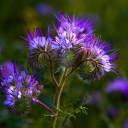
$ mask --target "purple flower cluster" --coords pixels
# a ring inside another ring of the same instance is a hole
[[[112,51],[108,43],[106,43],[98,38],[96,38],[91,27],[91,23],[83,19],[79,20],[73,15],[70,17],[66,15],[61,14],[59,19],[57,16],[58,22],[53,25],[56,31],[56,35],[51,34],[49,27],[47,33],[47,37],[43,36],[41,29],[35,28],[34,30],[34,34],[28,29],[27,37],[23,39],[27,42],[29,49],[28,57],[28,61],[33,70],[36,71],[43,72],[48,69],[54,81],[59,88],[59,86],[53,74],[58,71],[61,66],[66,67],[67,72],[64,79],[62,78],[63,83],[67,77],[76,69],[80,75],[83,79],[91,80],[95,80],[96,78],[100,78],[106,72],[112,71],[116,73],[118,71],[115,71],[116,65],[112,63],[117,57],[117,53],[115,52],[108,54],[108,52]],[[39,95],[43,85],[38,85],[37,78],[33,75],[27,75],[23,69],[20,73],[17,70],[16,64],[14,62],[12,72],[8,72],[6,67],[0,70],[0,83],[1,83],[0,87],[3,91],[3,95],[5,99],[4,104],[9,111],[14,115],[19,116],[25,115],[29,112],[31,104],[38,102],[39,103],[52,112],[49,108],[44,105],[37,100],[37,96]],[[101,98],[99,93],[94,93],[92,100],[97,101]],[[126,88],[121,90],[125,93]],[[107,90],[111,90],[111,88]]]
[[[128,117],[127,117],[124,124],[123,128],[128,128]]]
[[[48,38],[46,39],[43,35],[41,30],[40,28],[38,32],[38,29],[35,28],[35,36],[32,36],[34,35],[30,32],[32,31],[28,31],[28,38],[25,40],[29,42],[28,45],[29,43],[29,48],[30,50],[35,49],[37,49],[39,46],[44,48],[46,50],[49,44],[50,46],[51,44],[50,32],[48,32]]]
[[[20,116],[28,112],[30,104],[32,104],[36,102],[36,97],[40,94],[40,90],[44,87],[39,85],[38,86],[38,82],[34,76],[28,75],[25,74],[25,71],[21,71],[21,73],[18,72],[15,63],[14,66],[14,72],[12,73],[8,73],[5,66],[2,70],[0,70],[1,77],[0,80],[1,80],[1,84],[0,88],[2,89],[4,93],[3,95],[5,98],[4,105],[9,109],[12,114],[16,115],[20,115]]]
[[[124,96],[128,97],[128,81],[121,79],[117,79],[115,80],[109,84],[109,85],[106,89],[107,94],[108,93],[113,93],[111,92],[116,91],[121,92]]]
[[[54,25],[57,32],[57,36],[55,36],[55,41],[53,42],[55,50],[56,49],[61,49],[62,52],[65,52],[65,50],[70,49],[76,46],[76,45],[80,45],[84,42],[87,42],[92,40],[92,30],[87,29],[90,27],[90,23],[83,20],[79,21],[76,19],[75,19],[74,15],[70,17],[64,17],[64,16],[62,13],[60,16],[60,19],[58,19],[58,24]]]
[[[112,53],[114,54],[107,55],[107,52],[112,48],[107,44],[105,44],[105,41],[101,41],[97,38],[98,39],[94,39],[94,40],[83,44],[83,45],[82,49],[86,51],[87,49],[90,53],[91,54],[92,54],[94,58],[92,59],[107,72],[111,71],[115,72],[117,72],[111,69],[116,67],[115,65],[110,62],[112,62],[116,59],[117,53]],[[90,56],[89,59],[91,59]]]
[[[109,106],[106,110],[106,114],[109,116],[114,118],[118,116],[119,114],[119,110],[115,107],[113,106]]]
[[[66,15],[61,14],[59,19],[57,16],[58,21],[54,26],[57,33],[57,35],[52,37],[49,35],[51,35],[49,30],[47,40],[42,34],[41,29],[39,29],[39,30],[35,28],[35,35],[34,37],[30,31],[28,31],[28,38],[24,39],[28,42],[29,48],[29,61],[32,67],[39,70],[46,68],[46,65],[50,66],[49,65],[48,61],[54,56],[54,60],[59,61],[60,61],[60,66],[73,67],[75,64],[76,66],[80,65],[80,73],[79,73],[83,78],[84,79],[91,79],[100,78],[100,76],[104,75],[105,72],[109,72],[112,71],[116,73],[117,71],[113,70],[117,67],[116,65],[112,63],[117,57],[117,53],[115,52],[114,52],[109,55],[108,54],[111,50],[111,48],[108,43],[104,42],[106,41],[101,41],[100,39],[95,37],[95,34],[94,34],[90,25],[90,22],[86,21],[83,19],[79,21],[77,18],[76,20],[74,14],[70,17]],[[45,66],[42,66],[44,64]]]

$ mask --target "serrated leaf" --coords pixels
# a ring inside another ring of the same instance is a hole
[[[88,92],[86,92],[85,101],[84,100],[85,104],[87,100],[88,101],[91,99],[88,94]]]
[[[88,115],[87,111],[85,109],[82,110],[83,112],[84,113],[87,115]]]
[[[50,121],[53,120],[51,119],[57,115],[46,115],[42,114],[42,117],[45,118],[46,118]]]
[[[77,99],[76,100],[69,104],[64,106],[63,109],[65,112],[73,111],[74,109],[74,105],[78,103],[78,101],[79,101],[81,100]]]
[[[66,124],[70,117],[70,115],[67,115],[67,117],[66,115],[62,125],[63,126]]]
[[[42,114],[43,117],[47,117],[52,118],[56,116],[57,115],[46,115]]]

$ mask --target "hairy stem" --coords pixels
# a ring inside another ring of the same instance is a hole
[[[47,106],[40,101],[36,99],[37,104],[38,103],[46,109],[53,114],[54,114],[53,110],[52,110]]]
[[[52,78],[57,87],[59,87],[59,85],[56,80],[54,76],[54,74],[52,74]]]
[[[55,113],[54,111],[55,115],[58,115],[58,110],[57,109],[59,109],[59,104],[60,98],[62,91],[66,78],[67,77],[65,77],[67,72],[67,68],[65,68],[65,70],[63,74],[58,88],[57,89],[55,99],[54,107],[56,108]],[[52,123],[51,128],[55,128],[57,119],[57,116],[55,116],[53,119]]]
[[[105,114],[101,114],[102,119],[108,126],[108,128],[116,128],[114,126],[110,120]]]
[[[52,61],[49,55],[46,51],[42,51],[46,54],[47,54],[48,57],[50,62],[50,68],[49,68],[51,76],[53,80],[57,87],[59,87],[59,85],[56,80],[54,76],[54,74],[52,70]]]

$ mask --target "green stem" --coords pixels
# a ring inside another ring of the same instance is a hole
[[[111,122],[109,118],[104,114],[101,114],[101,116],[104,121],[108,126],[108,128],[114,128],[114,126]]]
[[[58,115],[58,110],[57,109],[59,109],[59,104],[60,98],[62,91],[66,78],[67,77],[65,77],[67,72],[67,68],[65,68],[65,70],[63,74],[58,88],[57,89],[55,99],[54,107],[56,108],[55,112],[54,113],[55,115]],[[55,116],[53,119],[52,123],[51,128],[55,128],[57,119],[57,116]]]

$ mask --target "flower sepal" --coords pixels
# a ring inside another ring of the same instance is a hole
[[[26,116],[30,111],[30,99],[26,98],[20,98],[22,99],[16,98],[15,101],[15,103],[11,106],[8,108],[11,114],[13,114],[15,116]]]

